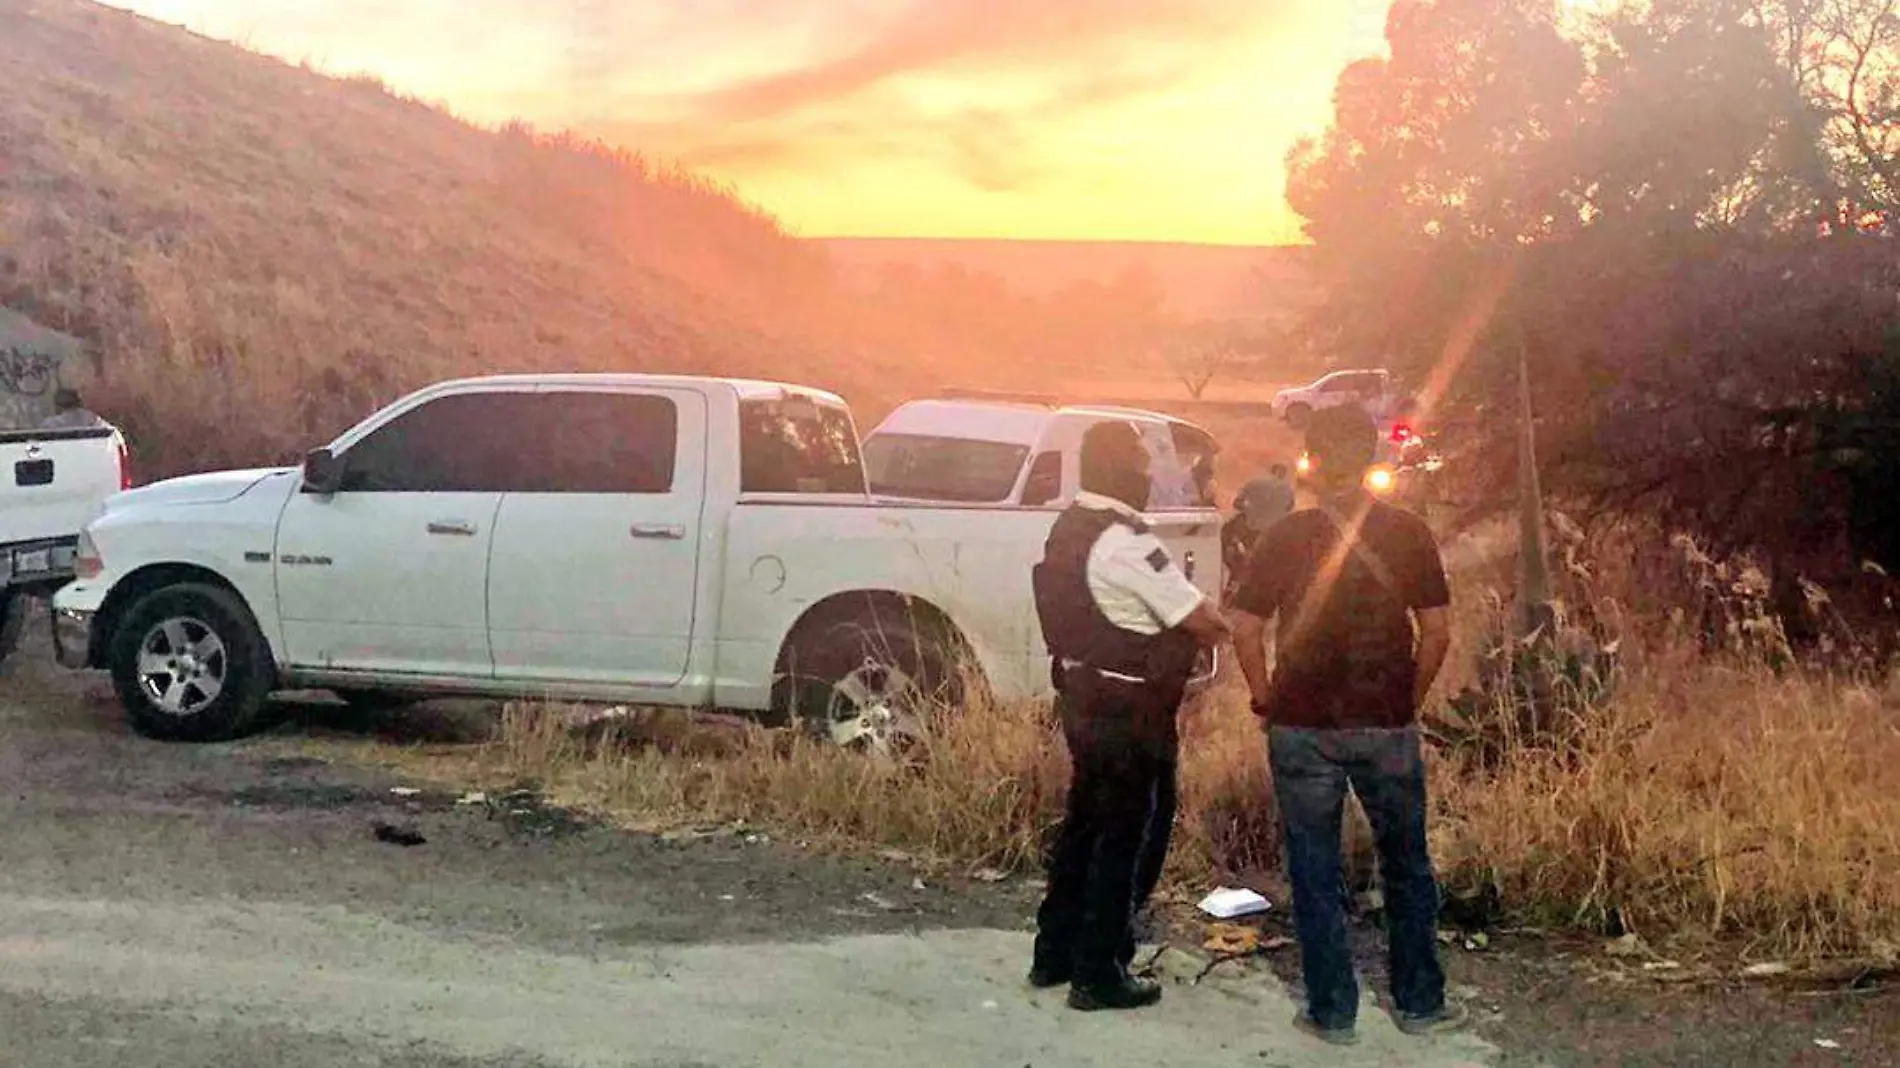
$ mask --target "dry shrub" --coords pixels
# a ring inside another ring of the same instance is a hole
[[[1615,698],[1576,718],[1557,747],[1548,738],[1505,736],[1498,753],[1440,750],[1433,754],[1434,845],[1448,892],[1461,896],[1495,892],[1519,920],[1606,933],[1635,929],[1649,938],[1725,943],[1753,955],[1804,961],[1840,956],[1891,959],[1900,938],[1900,739],[1900,690],[1877,675],[1775,670],[1740,651],[1711,655],[1700,648],[1681,613],[1635,616],[1626,607],[1683,581],[1682,558],[1656,560],[1662,542],[1625,527],[1596,540],[1584,558],[1599,614],[1640,637]],[[984,703],[938,717],[925,761],[907,768],[871,762],[801,736],[752,726],[704,727],[681,713],[654,714],[615,734],[577,734],[558,709],[523,705],[510,709],[502,738],[481,755],[489,776],[537,780],[558,800],[602,809],[636,825],[743,819],[825,843],[892,848],[956,864],[1034,871],[1061,811],[1068,770],[1063,745],[1047,705]],[[1279,837],[1264,746],[1241,689],[1232,681],[1192,704],[1184,724],[1181,806],[1169,876],[1188,891],[1279,867]],[[1458,643],[1471,650],[1493,621],[1485,605],[1491,569],[1462,575]],[[1349,854],[1366,861],[1364,821],[1349,823]]]
[[[1797,663],[1763,569],[1748,557],[1716,558],[1696,543],[1647,522],[1601,521],[1590,534],[1559,530],[1561,615],[1584,619],[1590,637],[1621,648],[1614,693],[1568,693],[1555,723],[1527,715],[1523,694],[1497,694],[1456,746],[1442,751],[1434,773],[1437,842],[1449,886],[1468,891],[1489,887],[1529,920],[1610,933],[1633,929],[1651,938],[1738,939],[1752,951],[1804,960],[1842,954],[1890,959],[1900,938],[1900,881],[1876,876],[1900,871],[1900,714],[1884,663],[1859,654],[1871,646],[1830,621],[1821,655]],[[1465,576],[1461,637],[1496,632],[1499,610],[1494,570]],[[1824,592],[1803,580],[1807,594],[1794,610],[1816,614],[1828,604]]]
[[[631,732],[592,738],[574,732],[561,708],[520,704],[507,710],[500,739],[486,755],[489,773],[500,778],[535,780],[557,800],[595,807],[635,823],[745,820],[784,829],[818,841],[899,848],[920,856],[1009,869],[1035,866],[1048,832],[1059,819],[1068,775],[1059,734],[1046,707],[978,701],[953,716],[941,716],[920,759],[911,765],[871,760],[796,731],[770,731],[754,725],[722,728],[727,744],[693,747],[669,727],[648,723]]]
[[[1900,700],[1872,685],[1827,679],[1785,679],[1762,672],[1686,659],[1644,675],[1580,736],[1581,760],[1567,761],[1554,752],[1525,752],[1484,775],[1456,760],[1439,762],[1434,777],[1439,858],[1453,885],[1495,883],[1511,905],[1541,921],[1608,932],[1631,928],[1648,936],[1737,937],[1757,953],[1798,958],[1840,955],[1890,956],[1900,937],[1900,789]]]

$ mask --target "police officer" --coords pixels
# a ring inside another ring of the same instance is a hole
[[[1137,1008],[1160,1000],[1160,985],[1128,975],[1134,941],[1131,919],[1154,887],[1172,828],[1174,773],[1178,743],[1176,716],[1200,649],[1224,641],[1228,627],[1141,519],[1149,493],[1148,455],[1132,425],[1105,421],[1086,432],[1081,449],[1081,492],[1055,522],[1033,576],[1036,605],[1052,665],[1073,772],[1067,810],[1052,860],[1048,891],[1042,906],[1030,982],[1039,989],[1069,983],[1068,1005],[1081,1010]]]

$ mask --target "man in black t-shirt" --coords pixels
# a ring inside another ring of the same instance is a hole
[[[1316,507],[1289,514],[1259,538],[1233,600],[1235,648],[1257,715],[1268,729],[1270,757],[1286,849],[1308,1002],[1295,1025],[1331,1043],[1355,1042],[1359,991],[1349,950],[1341,894],[1343,804],[1349,787],[1360,799],[1377,839],[1391,947],[1392,993],[1399,1027],[1419,1035],[1462,1024],[1463,1012],[1447,1004],[1436,948],[1437,887],[1427,848],[1425,777],[1415,713],[1443,663],[1449,645],[1448,586],[1435,540],[1422,519],[1376,500],[1362,488],[1378,446],[1378,428],[1357,405],[1315,412],[1306,433]],[[1270,675],[1264,646],[1267,622],[1277,616],[1275,665]]]

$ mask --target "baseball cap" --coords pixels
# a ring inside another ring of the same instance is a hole
[[[1294,489],[1285,479],[1271,475],[1255,477],[1243,485],[1235,499],[1235,507],[1255,528],[1264,529],[1290,512],[1294,503]]]

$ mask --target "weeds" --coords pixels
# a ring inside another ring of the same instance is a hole
[[[1879,674],[1788,670],[1739,655],[1704,656],[1679,640],[1681,623],[1629,615],[1608,592],[1653,596],[1663,583],[1649,538],[1621,528],[1571,560],[1567,620],[1613,642],[1649,635],[1622,661],[1614,693],[1578,684],[1561,703],[1569,712],[1560,733],[1529,734],[1507,689],[1471,729],[1481,743],[1442,746],[1433,755],[1434,847],[1447,892],[1453,898],[1496,899],[1519,921],[1610,934],[1636,930],[1651,942],[1721,943],[1754,956],[1805,962],[1841,956],[1891,960],[1900,941],[1900,756],[1900,691]],[[510,707],[497,742],[461,754],[453,774],[494,785],[533,779],[560,802],[592,808],[636,827],[744,819],[819,845],[896,849],[961,871],[990,867],[1033,874],[1062,811],[1068,768],[1059,731],[1046,705],[980,701],[933,718],[923,760],[909,766],[863,759],[808,734],[741,724],[709,726],[683,712],[643,711],[596,732],[576,732],[566,709],[528,704]],[[1184,721],[1180,813],[1168,877],[1186,889],[1279,868],[1279,838],[1264,745],[1243,694],[1231,683],[1192,704]],[[1460,647],[1477,649],[1503,607],[1468,575],[1461,579]],[[1697,583],[1693,569],[1667,571],[1687,588]],[[1362,853],[1364,829],[1348,831]],[[1641,574],[1646,588],[1623,587]]]

